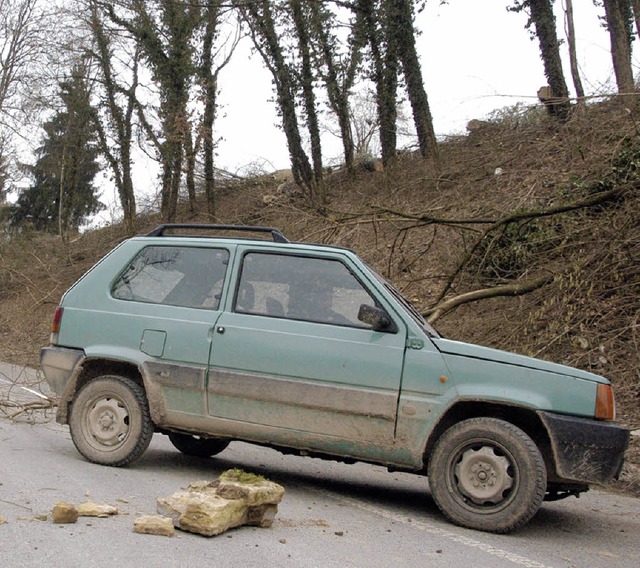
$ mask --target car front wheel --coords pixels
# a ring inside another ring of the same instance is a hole
[[[546,489],[547,480],[545,464],[538,447],[526,433],[511,423],[495,418],[482,417],[465,420],[449,428],[437,442],[430,457],[428,469],[429,483],[434,500],[445,516],[455,523],[465,527],[497,533],[506,533],[522,526],[532,518],[541,505]]]
[[[69,423],[72,439],[79,452],[88,460],[95,463],[112,466],[122,466],[132,462],[140,457],[148,447],[154,431],[144,390],[139,384],[128,378],[114,375],[105,375],[92,380],[81,388],[72,402]]]

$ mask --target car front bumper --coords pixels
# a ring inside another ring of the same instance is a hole
[[[624,455],[629,443],[630,435],[629,430],[613,423],[556,414],[541,411],[538,413],[548,433],[558,476],[563,479],[575,482],[603,484],[619,476],[623,465]]]

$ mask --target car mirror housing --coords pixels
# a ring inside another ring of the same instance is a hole
[[[379,307],[366,304],[362,304],[359,309],[358,316],[358,320],[371,326],[374,331],[380,331],[393,332],[397,330],[391,319],[385,310]]]

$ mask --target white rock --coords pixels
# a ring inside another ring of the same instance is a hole
[[[157,498],[157,510],[158,514],[171,518],[174,526],[180,529],[208,536],[214,536],[232,528],[245,524],[254,526],[271,527],[277,511],[277,506],[284,494],[284,488],[263,478],[244,473],[238,470],[229,470],[221,475],[219,479],[212,482],[200,481],[190,484],[186,490],[179,491],[169,497]]]

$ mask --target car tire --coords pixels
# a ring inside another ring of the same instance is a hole
[[[230,441],[221,439],[211,438],[203,438],[191,435],[172,432],[168,434],[169,439],[176,449],[186,455],[204,458],[207,458],[218,454],[229,446]]]
[[[72,401],[69,422],[72,439],[79,452],[88,460],[95,463],[112,466],[123,466],[139,458],[149,446],[154,431],[144,390],[139,384],[129,378],[113,375],[105,375],[92,380],[82,387]]]
[[[434,501],[447,518],[456,524],[464,527],[496,533],[507,533],[522,526],[534,516],[543,501],[547,483],[547,475],[543,458],[536,444],[523,430],[504,420],[484,417],[465,420],[447,429],[437,442],[430,457],[428,468],[429,484]]]

